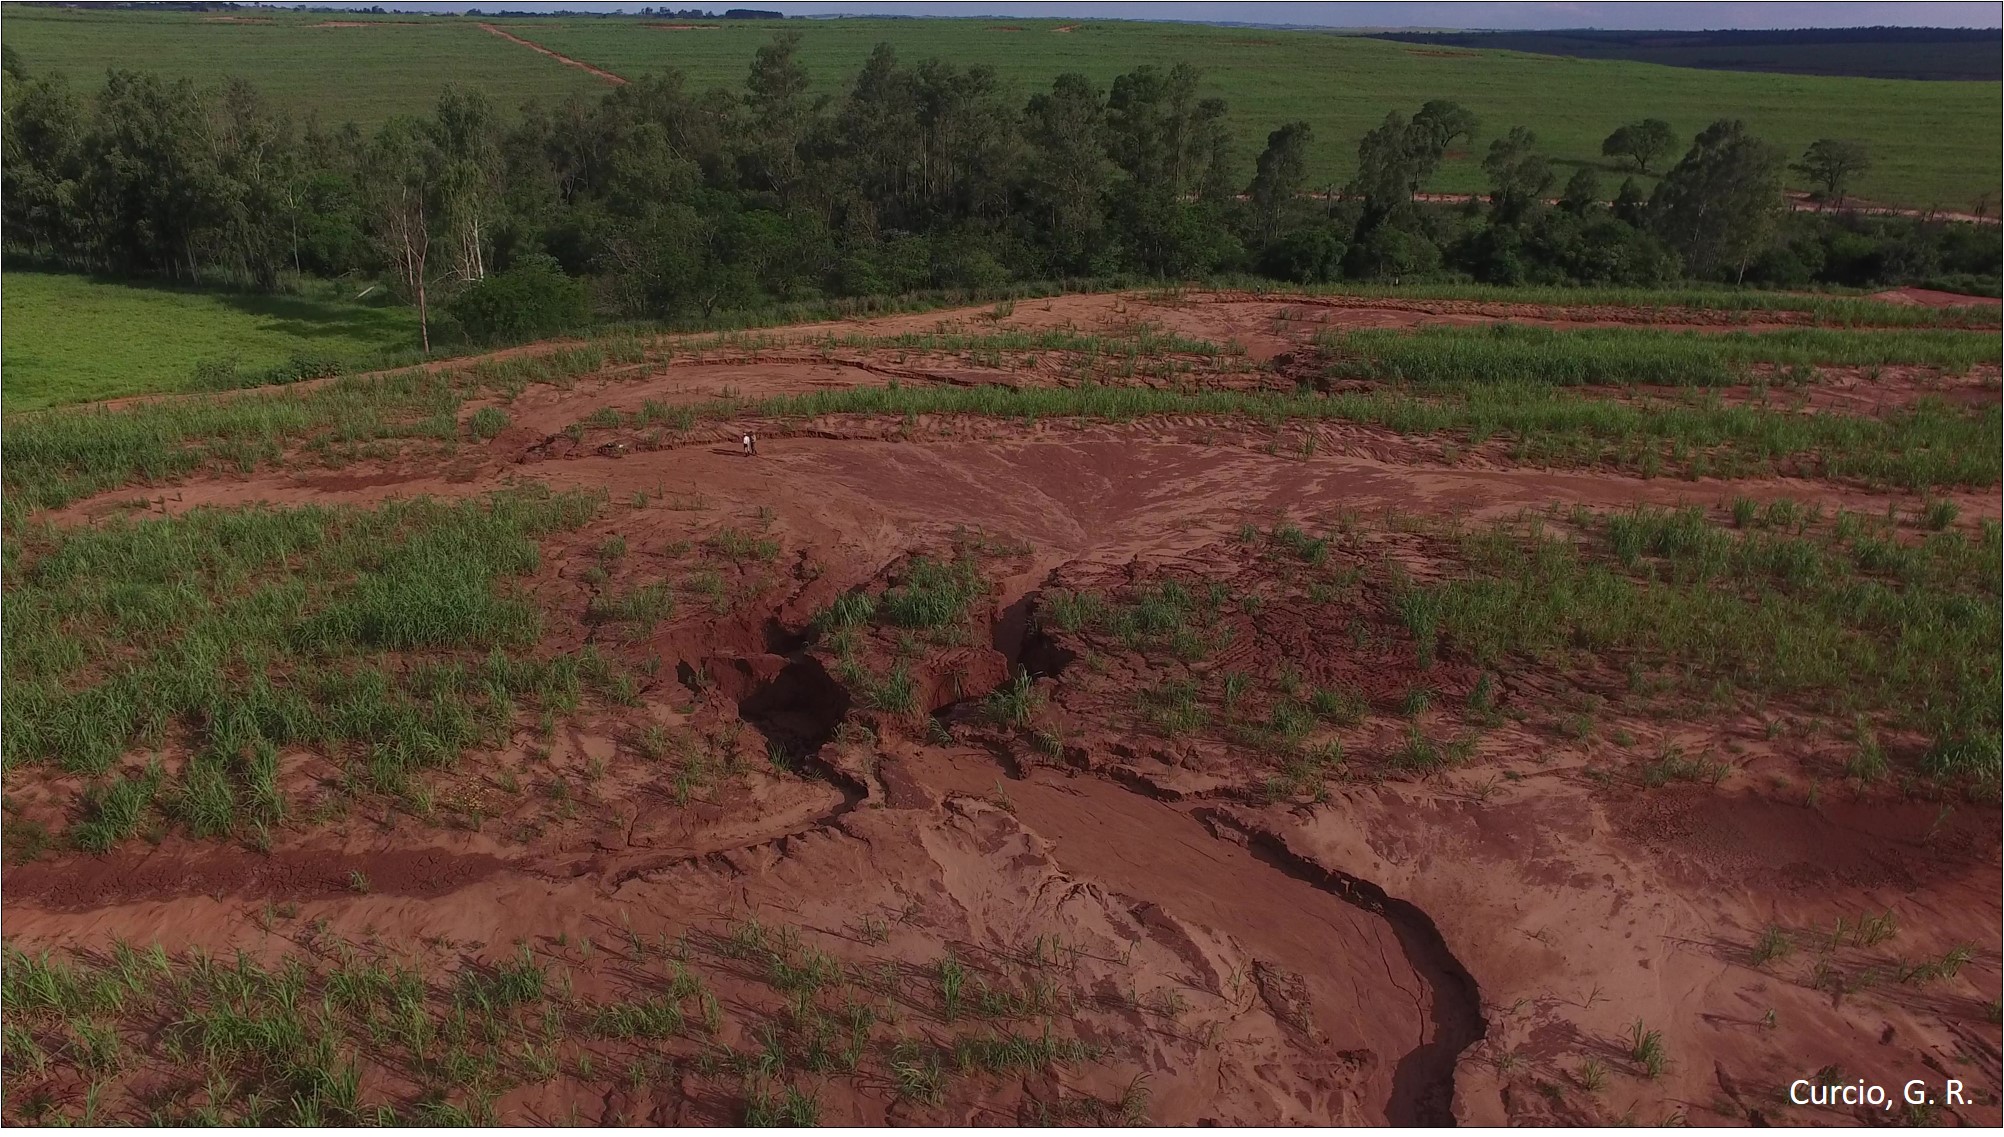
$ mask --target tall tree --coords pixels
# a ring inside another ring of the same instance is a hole
[[[1815,141],[1806,150],[1801,161],[1791,168],[1810,179],[1818,188],[1822,200],[1843,204],[1851,178],[1871,167],[1870,153],[1863,143],[1852,140],[1824,138]]]
[[[1641,227],[1647,224],[1648,197],[1634,177],[1626,177],[1619,187],[1612,205],[1612,211],[1616,218],[1634,227]]]
[[[1547,159],[1536,151],[1536,135],[1524,126],[1511,127],[1507,135],[1493,140],[1482,165],[1492,180],[1491,204],[1500,219],[1516,220],[1537,204],[1555,178]]]
[[[1201,157],[1196,192],[1201,201],[1216,206],[1228,200],[1238,188],[1233,178],[1233,141],[1227,122],[1228,105],[1222,98],[1210,97],[1199,102],[1194,119],[1195,148]]]
[[[1149,64],[1114,79],[1108,104],[1109,153],[1137,186],[1178,198],[1199,193],[1209,181],[1218,158],[1216,143],[1225,108],[1221,101],[1196,97],[1201,73],[1188,63],[1179,63],[1165,72]]]
[[[431,132],[423,121],[403,116],[390,120],[378,132],[364,152],[361,182],[365,192],[372,239],[400,291],[418,312],[423,349],[429,353],[428,304],[429,266],[432,237],[432,204],[436,197],[435,174],[438,164]]]
[[[1568,180],[1562,193],[1560,201],[1561,208],[1578,216],[1584,216],[1601,202],[1601,189],[1600,180],[1591,167],[1581,165]]]
[[[801,146],[811,133],[813,108],[807,96],[809,76],[797,57],[799,32],[782,32],[757,50],[748,76],[744,104],[748,117],[740,161],[747,187],[776,195],[784,202],[799,186],[802,170]]]
[[[1729,269],[1743,281],[1746,267],[1770,243],[1783,209],[1782,178],[1784,158],[1779,149],[1751,134],[1742,121],[1721,119],[1706,127],[1681,161],[1667,173],[1651,196],[1652,229],[1682,255],[1687,269],[1698,275],[1711,275]]]
[[[492,219],[499,200],[501,165],[497,125],[489,102],[478,92],[450,85],[442,93],[430,126],[431,152],[438,167],[433,178],[436,224],[449,250],[452,274],[464,283],[478,281],[487,274],[485,250],[492,239]]]
[[[1107,126],[1109,155],[1125,174],[1125,184],[1117,197],[1120,216],[1133,252],[1144,267],[1164,275],[1186,272],[1213,259],[1222,230],[1217,211],[1232,191],[1229,138],[1224,125],[1226,106],[1220,99],[1198,99],[1199,71],[1184,62],[1164,71],[1147,64],[1114,79],[1109,96]]]
[[[159,273],[198,280],[207,243],[224,209],[208,132],[209,105],[187,79],[169,83],[152,74],[113,70],[97,100],[96,128],[84,135],[83,215],[100,264],[115,271]]]
[[[1058,76],[1049,92],[1032,95],[1024,111],[1023,129],[1028,151],[1025,191],[1050,242],[1057,265],[1064,271],[1091,272],[1103,242],[1107,196],[1114,168],[1106,151],[1106,96],[1084,75],[1068,73]]]
[[[5,74],[4,127],[0,133],[0,213],[8,240],[24,245],[37,255],[80,256],[94,260],[98,251],[88,245],[83,208],[87,172],[85,142],[89,129],[84,102],[73,93],[60,73],[21,82],[9,71]]]
[[[1016,129],[1013,111],[1001,101],[995,72],[986,66],[963,69],[944,61],[926,60],[914,70],[910,86],[916,106],[918,137],[918,196],[927,219],[947,222],[999,213],[1007,205],[1007,174],[1012,166]]]
[[[295,186],[298,157],[289,122],[269,109],[253,86],[240,78],[226,80],[217,100],[208,134],[217,174],[218,208],[215,258],[226,264],[237,278],[268,290],[276,285],[280,267],[293,257],[296,241],[291,190]]]
[[[1661,119],[1648,118],[1619,127],[1602,142],[1602,154],[1607,157],[1625,158],[1632,162],[1638,172],[1646,173],[1654,159],[1670,152],[1675,144],[1675,134],[1669,123]]]
[[[854,187],[860,208],[870,214],[866,230],[873,234],[880,220],[896,223],[910,206],[919,130],[910,73],[899,66],[892,46],[880,42],[865,63],[837,117],[836,132],[848,159],[850,184]]]
[[[1396,205],[1410,202],[1436,172],[1448,146],[1457,139],[1472,139],[1479,122],[1471,111],[1450,100],[1430,100],[1410,120],[1394,111],[1359,141],[1357,172],[1345,188],[1345,195],[1365,199],[1368,215],[1381,216]]]
[[[1414,134],[1408,118],[1392,111],[1378,126],[1365,134],[1359,144],[1356,172],[1345,188],[1345,195],[1363,199],[1369,212],[1381,214],[1412,199],[1418,177]]]
[[[1472,143],[1480,122],[1473,112],[1451,100],[1436,99],[1426,102],[1413,117],[1412,124],[1436,155],[1436,161],[1458,138]]]
[[[1308,149],[1313,134],[1309,124],[1302,120],[1285,125],[1269,134],[1266,148],[1257,158],[1255,174],[1246,192],[1253,207],[1256,233],[1262,242],[1272,240],[1277,233],[1284,213],[1294,205],[1306,182]]]

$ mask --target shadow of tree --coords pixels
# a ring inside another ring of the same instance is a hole
[[[387,345],[414,337],[404,314],[395,307],[339,302],[300,296],[230,293],[217,296],[218,300],[233,310],[258,319],[266,330],[303,339],[362,339],[379,341]]]

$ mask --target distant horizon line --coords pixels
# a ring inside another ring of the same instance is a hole
[[[1418,24],[1327,24],[1188,17],[1160,14],[1128,16],[1103,15],[1077,16],[993,12],[935,13],[864,12],[773,13],[774,18],[787,21],[866,20],[995,20],[1160,23],[1314,31],[1405,32],[1444,34],[1549,34],[1580,31],[1628,33],[1704,34],[1714,32],[1847,30],[2000,31],[1981,24],[1902,23],[1826,23],[1756,27],[1676,28],[1672,27],[1626,28],[1586,24],[1540,28],[1482,27]],[[448,17],[497,16],[528,18],[579,17],[595,18],[659,18],[635,8],[604,9],[557,8],[530,10],[505,5],[488,6],[473,4],[448,8],[418,0],[390,3],[364,0],[232,0],[236,7],[317,11],[352,12],[369,10]],[[48,6],[88,8],[150,8],[156,5],[125,0],[57,0]],[[723,19],[727,11],[773,11],[753,4],[727,5],[712,10],[710,5],[694,4],[681,10],[702,9],[707,18]],[[641,5],[649,8],[678,10],[674,3]]]

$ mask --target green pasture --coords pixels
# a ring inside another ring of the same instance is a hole
[[[197,372],[206,366],[212,376],[229,370],[248,378],[309,358],[330,365],[363,364],[416,346],[416,316],[410,309],[310,296],[236,294],[100,281],[79,275],[9,271],[0,277],[0,395],[8,412],[150,392],[186,390],[200,385]]]

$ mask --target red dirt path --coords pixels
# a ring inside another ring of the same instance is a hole
[[[628,81],[622,76],[562,54],[535,42],[514,34],[493,24],[483,22],[477,25],[484,31],[542,54],[568,66],[577,68],[614,85],[625,85]]]

